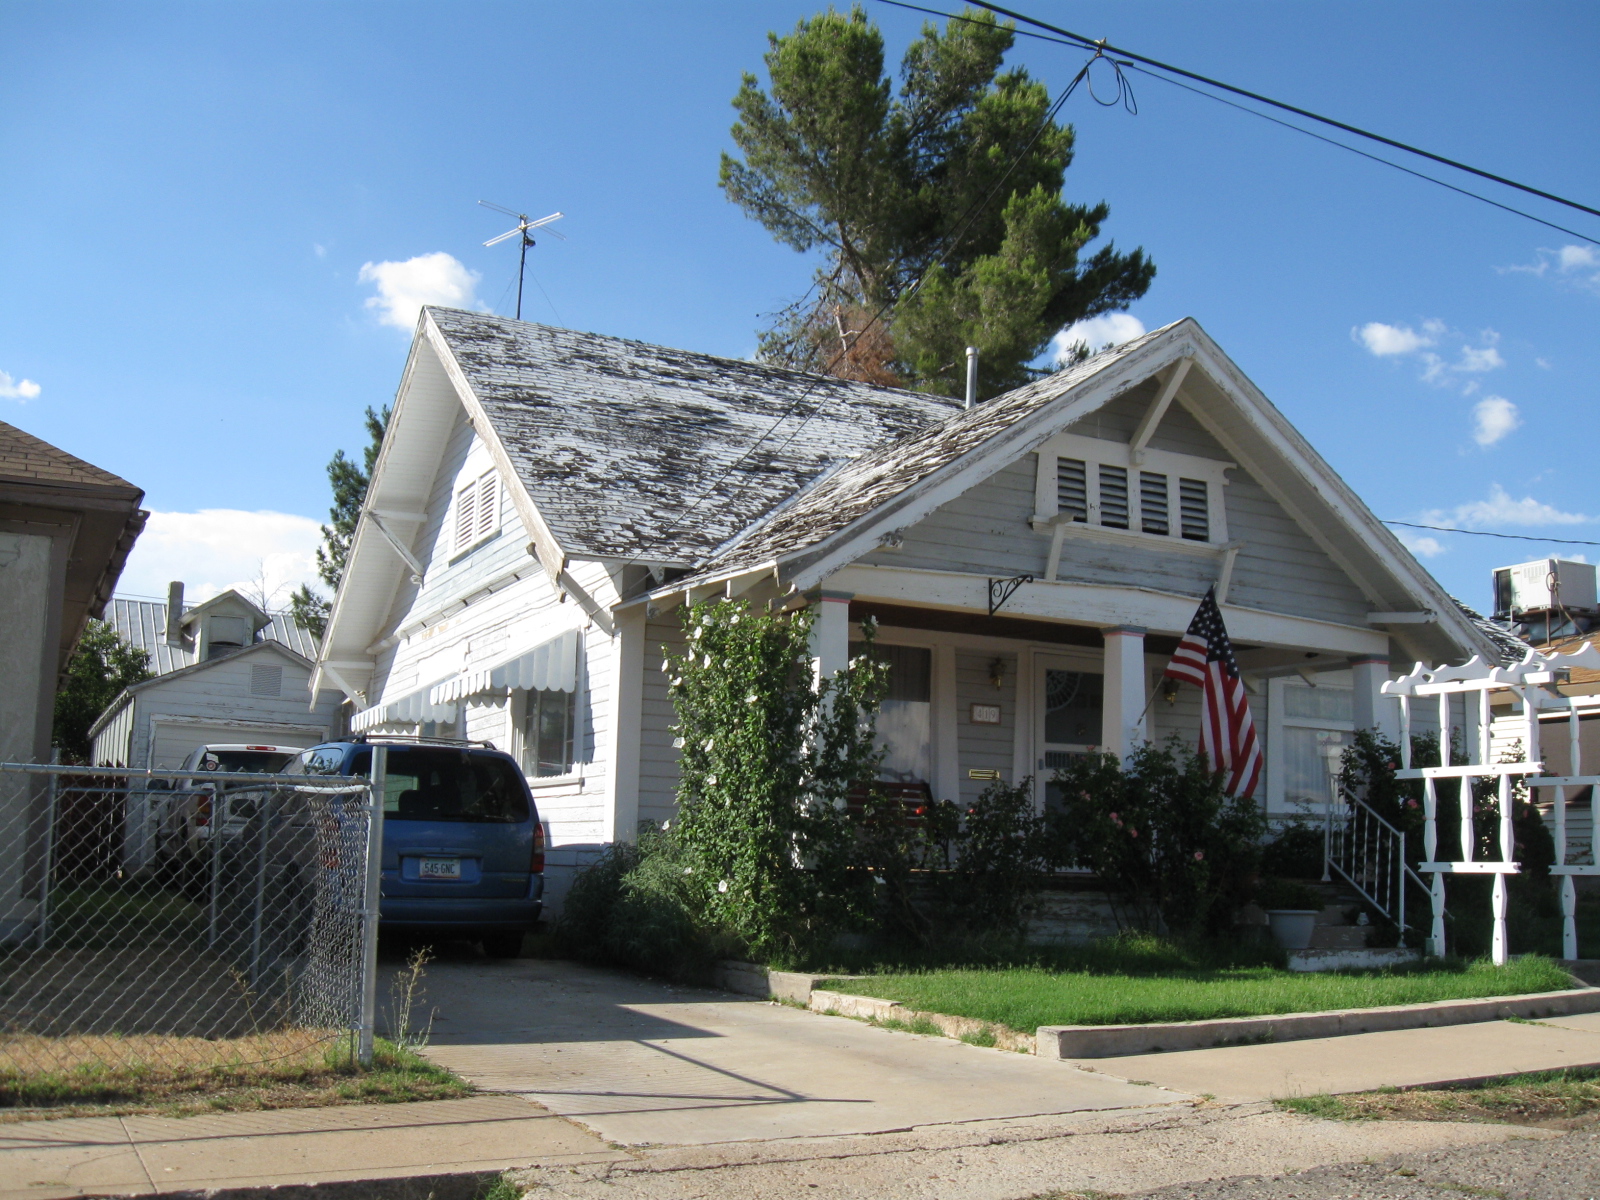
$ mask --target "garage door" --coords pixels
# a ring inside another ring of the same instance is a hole
[[[151,766],[157,768],[174,768],[180,766],[190,753],[199,746],[209,744],[261,744],[308,747],[326,739],[326,729],[321,726],[266,725],[174,723],[161,722],[159,717],[153,720]]]

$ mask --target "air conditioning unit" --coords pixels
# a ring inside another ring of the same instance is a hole
[[[1597,570],[1595,564],[1548,558],[1493,570],[1495,616],[1503,617],[1532,612],[1543,612],[1561,608],[1574,613],[1595,611],[1597,607]]]

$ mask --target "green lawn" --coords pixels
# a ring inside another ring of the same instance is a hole
[[[1142,970],[1052,969],[1042,966],[887,973],[824,985],[837,990],[899,1001],[913,1010],[971,1017],[1027,1033],[1042,1025],[1086,1025],[1170,1022],[1366,1007],[1559,990],[1573,986],[1568,976],[1550,959],[1528,956],[1499,969],[1485,963],[1443,964],[1378,972],[1294,973],[1268,966],[1228,966],[1194,969],[1153,966]]]

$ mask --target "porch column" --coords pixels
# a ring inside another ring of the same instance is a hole
[[[1124,760],[1144,738],[1144,727],[1146,698],[1144,652],[1145,628],[1133,626],[1120,626],[1104,629],[1104,668],[1102,749]]]
[[[931,704],[932,714],[932,787],[935,799],[957,800],[960,795],[959,762],[958,746],[960,729],[957,701],[956,652],[953,643],[941,642],[932,648]]]
[[[1381,688],[1389,676],[1389,659],[1385,656],[1363,656],[1350,659],[1353,679],[1353,718],[1356,729],[1376,729],[1392,741],[1399,737],[1399,721],[1398,706],[1395,701],[1382,695]]]
[[[829,679],[837,672],[847,667],[849,655],[848,645],[850,636],[849,605],[852,593],[824,591],[815,604],[815,617],[810,634],[810,644],[814,674],[818,683]]]

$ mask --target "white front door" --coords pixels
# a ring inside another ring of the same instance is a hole
[[[1057,792],[1051,780],[1056,770],[1068,764],[1074,756],[1098,751],[1103,734],[1103,674],[1079,658],[1051,654],[1037,656],[1035,676],[1039,690],[1035,742],[1038,749],[1036,765],[1040,801],[1048,808],[1057,800]]]

